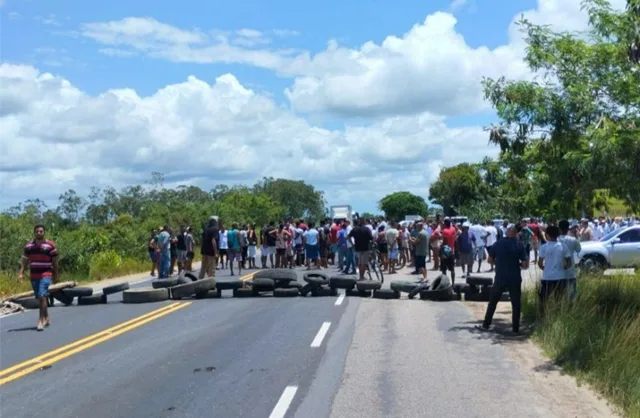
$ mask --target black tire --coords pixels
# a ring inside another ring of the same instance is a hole
[[[51,294],[50,293],[47,297],[47,301],[48,307],[53,307],[55,304],[55,300]]]
[[[286,286],[283,286],[283,288],[294,288],[299,290],[300,289],[304,286],[303,285],[297,281],[292,281],[288,283],[287,282]]]
[[[340,289],[345,289],[347,290],[352,289],[356,286],[357,280],[355,276],[334,276],[329,279],[329,284],[331,288]]]
[[[304,297],[306,296],[314,290],[321,287],[317,285],[309,283],[299,289],[299,291],[300,295]]]
[[[351,289],[345,291],[346,296],[353,297],[361,297],[366,298],[371,297],[373,292],[369,290],[366,290],[360,291],[356,289]]]
[[[434,290],[424,290],[420,291],[420,299],[424,300],[439,301],[448,301],[452,300],[453,289],[450,285],[446,287]]]
[[[467,277],[466,282],[466,283],[470,285],[481,286],[492,285],[493,283],[493,279],[489,278],[477,277]]]
[[[420,284],[416,281],[404,281],[398,280],[396,281],[391,281],[390,286],[391,289],[398,292],[410,293]]]
[[[489,295],[483,294],[477,293],[479,294],[472,294],[466,293],[465,296],[465,300],[467,301],[482,302],[488,302],[489,300]]]
[[[382,283],[377,281],[369,280],[359,280],[361,281],[357,281],[356,286],[357,290],[362,291],[371,291],[381,289],[382,285]]]
[[[462,294],[460,293],[453,293],[452,296],[452,300],[457,301],[461,301],[462,299]]]
[[[197,276],[194,273],[190,272],[185,272],[183,275],[185,279],[192,281],[192,282],[197,281],[199,280]]]
[[[97,294],[95,295],[87,296],[78,298],[78,305],[80,306],[93,305],[102,304],[106,304],[107,302],[107,295],[103,294]]]
[[[242,288],[244,284],[242,280],[237,279],[227,280],[222,281],[217,281],[216,284],[216,288],[219,290],[233,290],[237,289]]]
[[[583,256],[579,264],[580,272],[585,274],[592,275],[599,275],[603,273],[606,269],[607,265],[606,259],[598,254],[588,254]]]
[[[325,285],[329,285],[330,281],[328,276],[323,273],[319,273],[315,272],[317,273],[305,273],[303,277],[303,279],[306,283],[318,285],[320,286]]]
[[[374,290],[373,293],[372,297],[376,299],[383,299],[388,300],[395,299],[399,299],[401,294],[391,289],[380,289],[378,290]]]
[[[400,254],[399,256],[395,267],[397,270],[402,269],[406,266],[407,262],[406,256],[404,254]]]
[[[39,310],[40,308],[40,301],[34,297],[29,297],[27,298],[22,298],[13,300],[14,303],[21,305],[24,309],[29,310]]]
[[[101,292],[105,295],[109,295],[121,292],[130,288],[130,284],[127,282],[125,282],[120,284],[104,287]]]
[[[277,269],[260,270],[253,276],[254,280],[257,279],[270,279],[276,281],[294,281],[298,279],[297,271],[290,269],[275,268]]]
[[[252,289],[256,292],[270,292],[274,290],[275,286],[275,282],[273,279],[261,278],[254,278],[253,281],[252,285]]]
[[[136,288],[127,290],[123,292],[123,303],[149,303],[156,302],[165,301],[169,299],[169,290],[165,288],[142,287],[143,288]]]
[[[216,299],[221,298],[221,291],[216,289],[212,289],[205,292],[200,292],[195,294],[195,299]]]
[[[466,289],[464,293],[467,294],[478,294],[480,293],[480,289],[478,286],[474,285],[469,285],[464,289]]]
[[[84,297],[91,296],[93,293],[93,289],[90,287],[74,287],[72,288],[66,288],[61,291],[67,296],[72,297]]]
[[[185,298],[193,296],[200,293],[205,294],[210,290],[216,288],[216,282],[214,278],[210,278],[184,284],[176,286],[171,288],[171,299],[175,300],[179,300]]]
[[[61,291],[57,291],[51,294],[51,296],[56,300],[67,306],[73,305],[74,297],[66,295],[66,294]]]
[[[311,291],[312,296],[315,297],[327,297],[338,296],[338,294],[337,289],[333,288],[317,287]]]
[[[278,289],[274,289],[273,294],[274,297],[295,297],[299,296],[299,290],[296,288],[276,288]]]
[[[466,284],[461,283],[457,283],[453,285],[453,290],[456,294],[460,294],[465,293],[469,290],[470,286]]]
[[[233,297],[239,298],[243,298],[252,297],[254,296],[253,290],[249,288],[241,288],[237,289],[233,289]]]
[[[165,279],[161,279],[153,280],[151,283],[152,287],[155,289],[170,288],[179,285],[179,281],[178,278],[169,278]]]

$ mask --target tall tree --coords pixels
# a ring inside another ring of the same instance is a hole
[[[525,157],[533,167],[540,190],[544,190],[546,202],[559,216],[575,216],[576,208],[586,213],[592,210],[596,190],[606,188],[632,206],[640,207],[640,183],[628,180],[640,177],[640,74],[637,64],[630,59],[630,49],[637,35],[638,16],[631,6],[625,11],[614,11],[606,0],[584,0],[583,6],[589,14],[590,28],[587,33],[577,34],[554,32],[549,27],[536,25],[526,20],[519,21],[528,45],[525,62],[538,77],[533,81],[517,81],[485,79],[483,83],[485,95],[492,103],[502,121],[490,129],[490,141],[500,146],[502,153]]]
[[[428,205],[423,198],[406,191],[399,192],[396,192],[386,196],[379,201],[379,209],[385,212],[385,216],[389,219],[397,221],[401,221],[408,215],[419,215],[424,217],[427,216],[428,210]]]
[[[315,189],[312,185],[308,184],[300,180],[296,180],[267,178],[265,177],[253,187],[255,192],[265,194],[284,208],[284,216],[288,218],[296,218],[309,217],[318,220],[325,216],[325,202],[323,192]]]
[[[447,216],[456,216],[464,206],[469,206],[481,199],[483,195],[483,182],[478,165],[463,163],[458,165],[442,169],[436,182],[432,183],[429,189],[429,199],[443,207],[444,214]]]

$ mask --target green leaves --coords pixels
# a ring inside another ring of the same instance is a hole
[[[404,220],[406,215],[419,215],[425,217],[427,216],[428,208],[427,204],[423,198],[406,191],[396,192],[386,196],[378,202],[380,210],[384,211],[387,218],[394,221],[400,221]]]

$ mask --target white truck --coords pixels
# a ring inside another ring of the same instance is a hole
[[[353,213],[351,205],[337,205],[330,207],[330,215],[332,220],[347,220],[352,221],[353,217]]]

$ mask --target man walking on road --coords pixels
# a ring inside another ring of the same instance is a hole
[[[19,282],[23,280],[25,268],[29,267],[32,288],[34,293],[34,297],[39,300],[40,308],[40,313],[37,325],[37,330],[42,331],[44,327],[48,327],[50,324],[48,313],[48,291],[50,284],[58,282],[58,262],[57,251],[55,245],[52,241],[45,239],[45,227],[37,224],[34,228],[34,240],[27,243],[24,249],[21,267],[18,277]]]
[[[518,232],[515,225],[509,225],[505,233],[505,238],[496,242],[491,248],[489,254],[489,261],[495,265],[495,275],[494,282],[483,324],[477,328],[484,331],[489,330],[498,303],[505,289],[509,292],[512,308],[512,331],[518,335],[519,331],[521,310],[521,287],[522,283],[521,270],[529,268],[529,258],[526,253],[525,246],[517,240]]]
[[[238,224],[234,222],[231,229],[227,232],[228,250],[228,258],[230,270],[230,275],[234,277],[234,269],[233,265],[237,260],[238,270],[238,275],[241,275],[242,269],[241,237],[240,232],[238,229]]]

